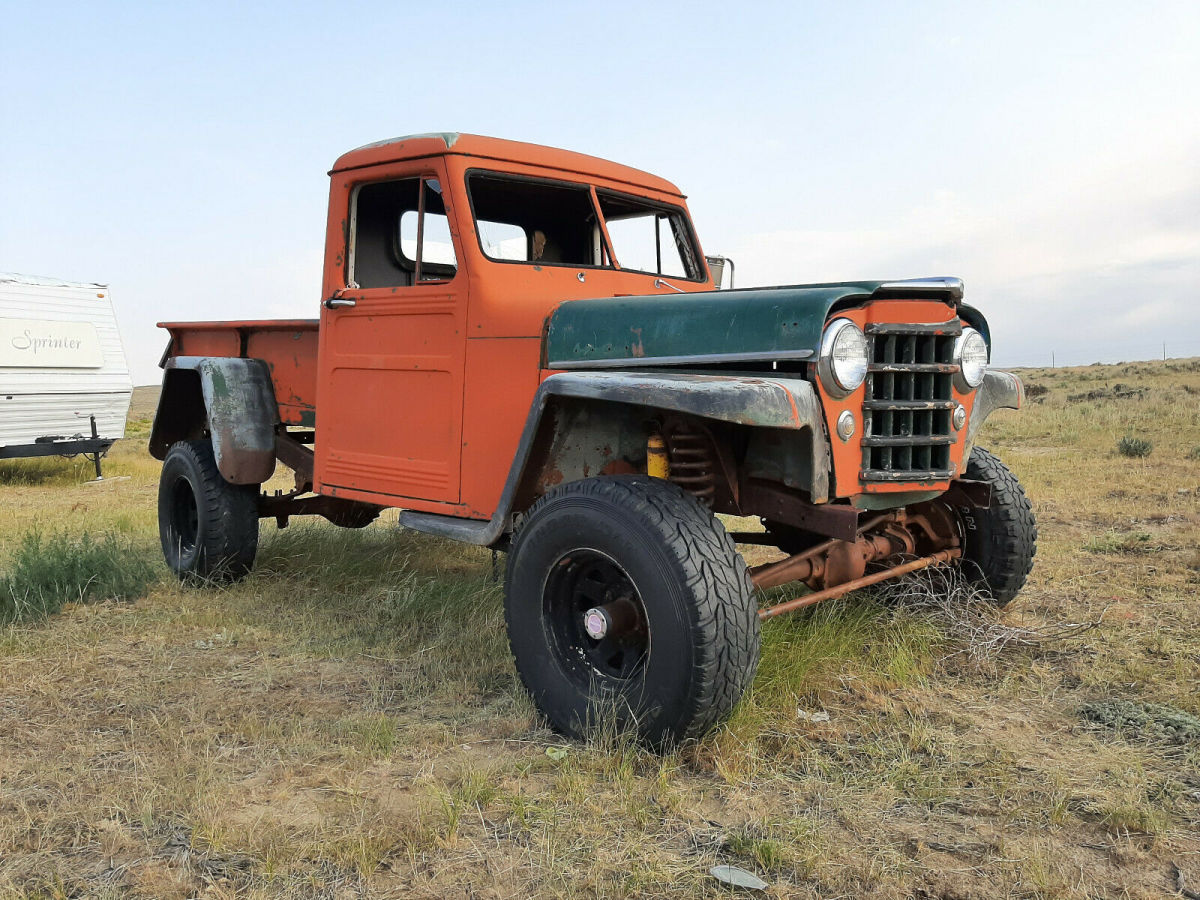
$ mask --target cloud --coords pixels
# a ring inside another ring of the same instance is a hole
[[[939,190],[893,223],[863,222],[861,228],[780,230],[747,235],[730,253],[738,264],[739,284],[749,285],[956,274],[966,280],[968,301],[982,308],[993,326],[996,359],[1027,363],[1048,361],[1052,350],[1058,363],[1137,358],[1161,353],[1164,340],[1170,355],[1200,355],[1200,172],[1184,162],[1195,154],[1166,154],[1161,158],[1115,170],[1074,173],[1069,181],[1038,185],[995,204],[981,197]]]

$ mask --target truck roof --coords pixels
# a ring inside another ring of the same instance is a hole
[[[407,135],[365,145],[345,153],[336,160],[330,173],[408,159],[453,154],[520,163],[578,174],[595,176],[682,197],[679,188],[670,182],[647,172],[589,155],[528,143],[463,133],[443,132]]]

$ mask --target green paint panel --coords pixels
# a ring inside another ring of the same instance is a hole
[[[815,357],[829,312],[837,304],[846,300],[848,306],[868,298],[882,282],[871,281],[676,294],[579,300],[562,303],[551,316],[547,340],[547,358],[550,364],[587,365],[609,360],[629,361],[687,357],[740,356],[768,357],[773,354],[801,355],[805,350]]]

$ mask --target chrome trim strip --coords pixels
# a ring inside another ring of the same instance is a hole
[[[960,278],[947,276],[932,276],[923,278],[909,279],[883,283],[876,289],[875,293],[888,292],[900,293],[947,292],[953,301],[960,301],[964,294],[964,284]]]
[[[545,368],[567,370],[638,367],[700,363],[748,362],[784,360],[802,360],[811,358],[814,354],[810,348],[805,350],[771,351],[747,353],[682,355],[674,356],[623,357],[594,360],[549,361]]]

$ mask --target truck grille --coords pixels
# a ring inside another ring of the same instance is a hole
[[[962,332],[958,321],[929,325],[877,323],[866,326],[870,354],[863,411],[864,429],[861,479],[866,482],[945,481],[955,476],[950,465],[950,449],[956,438],[950,421],[955,404],[951,384],[960,367],[952,361],[954,340]]]

